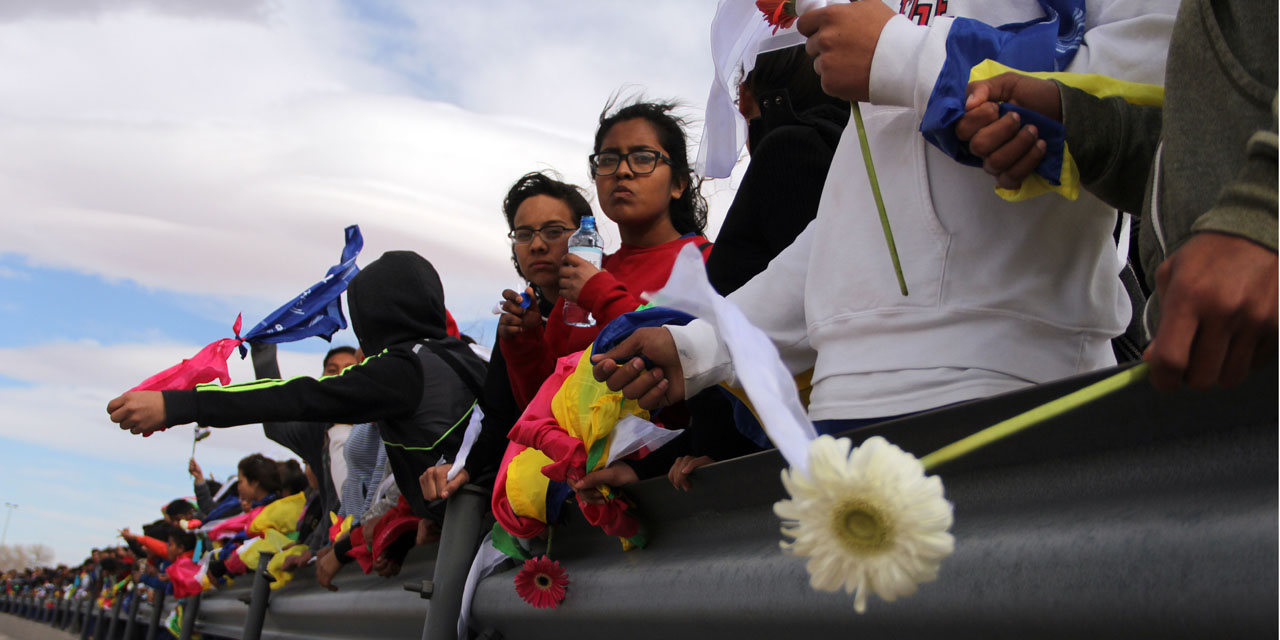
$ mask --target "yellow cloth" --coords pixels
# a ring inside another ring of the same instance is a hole
[[[508,465],[506,479],[506,495],[513,512],[520,517],[533,518],[541,522],[546,523],[546,496],[549,480],[540,470],[554,461],[537,449],[528,448],[515,456]]]
[[[564,382],[552,400],[552,411],[557,423],[570,435],[582,441],[588,453],[598,441],[606,440],[601,454],[587,473],[604,467],[609,455],[609,439],[617,422],[627,415],[635,415],[643,419],[649,419],[649,412],[639,407],[637,400],[626,400],[621,392],[610,391],[605,383],[595,380],[590,359],[592,350],[589,346],[582,354],[574,371]]]
[[[282,533],[291,533],[295,531],[297,522],[305,507],[306,497],[304,493],[299,492],[290,496],[279,499],[266,506],[252,521],[247,529],[249,535],[262,535],[269,529],[273,529]]]
[[[352,526],[354,520],[352,515],[347,515],[342,521],[336,536],[331,534],[332,542],[348,534]],[[332,529],[332,525],[339,523],[339,517],[335,512],[330,512],[330,529]]]
[[[1055,80],[1065,85],[1085,91],[1100,98],[1120,97],[1132,104],[1147,106],[1159,106],[1163,104],[1164,90],[1161,86],[1119,80],[1102,75],[1061,72],[1027,72],[1011,68],[989,59],[974,66],[970,73],[970,82],[984,80],[1009,72],[1042,79]],[[1059,176],[1060,185],[1053,185],[1040,175],[1033,173],[1025,179],[1018,190],[996,188],[996,193],[1005,200],[1015,202],[1054,192],[1070,200],[1078,199],[1080,182],[1078,169],[1068,147],[1064,142],[1062,166]]]

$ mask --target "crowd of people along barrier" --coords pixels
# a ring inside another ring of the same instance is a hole
[[[724,0],[714,26],[717,71],[696,156],[675,102],[612,98],[602,112],[587,161],[599,210],[617,226],[621,248],[603,257],[570,237],[596,227],[586,192],[549,171],[524,174],[495,205],[507,222],[515,271],[528,286],[495,293],[498,337],[491,350],[460,333],[444,300],[443,273],[409,246],[356,267],[363,237],[348,228],[341,261],[319,282],[243,335],[218,340],[190,360],[109,401],[107,411],[120,428],[141,436],[188,422],[215,429],[257,423],[299,460],[247,455],[221,484],[190,459],[195,499],[175,498],[156,521],[130,527],[79,565],[5,573],[5,592],[46,602],[92,600],[102,608],[193,597],[253,575],[262,557],[272,589],[311,563],[320,586],[338,591],[347,565],[386,577],[398,575],[410,549],[441,539],[447,499],[469,484],[489,490],[493,521],[472,567],[480,574],[509,558],[525,566],[512,587],[533,606],[553,608],[565,601],[567,577],[546,549],[564,512],[575,509],[625,549],[644,548],[648,534],[625,489],[638,480],[666,476],[676,491],[696,491],[697,468],[781,445],[767,399],[750,393],[746,356],[710,318],[650,303],[681,260],[706,263],[708,284],[767,339],[761,355],[795,378],[772,393],[804,399],[801,419],[813,439],[1143,358],[1134,375],[1162,389],[1232,385],[1276,357],[1276,129],[1274,56],[1242,55],[1223,64],[1255,84],[1230,84],[1225,71],[1195,66],[1212,47],[1238,52],[1245,42],[1276,44],[1274,4],[1241,0],[1228,4],[1265,17],[1227,30],[1204,29],[1206,0],[1115,2],[1086,16],[1084,2],[1037,0],[1008,15],[967,2],[886,4],[760,3],[769,22],[731,19],[757,11],[753,3]],[[343,290],[358,345],[333,348],[319,364],[320,376],[281,379],[274,344],[333,333],[346,325],[339,298]],[[708,237],[703,178],[726,177],[745,142],[752,158],[715,244]],[[258,380],[230,384],[224,360],[236,349],[251,351]],[[888,598],[915,590],[884,581],[861,582],[855,593],[860,610],[872,592]],[[1114,231],[1132,224],[1125,212],[1138,214],[1139,260]],[[1232,117],[1198,118],[1202,95]],[[937,557],[946,556],[949,534],[941,531]],[[181,628],[181,606],[168,627]]]

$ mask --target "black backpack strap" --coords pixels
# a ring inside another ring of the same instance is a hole
[[[470,371],[461,363],[456,355],[437,342],[433,341],[423,341],[414,346],[414,350],[424,346],[448,365],[474,395],[477,400],[483,398],[482,386],[481,382],[476,380]]]

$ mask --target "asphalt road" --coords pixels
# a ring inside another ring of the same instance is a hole
[[[45,624],[38,623],[11,615],[0,614],[0,640],[67,640],[76,636],[57,630]]]

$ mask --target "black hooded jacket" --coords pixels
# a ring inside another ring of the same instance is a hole
[[[287,380],[266,379],[223,387],[208,384],[189,391],[164,391],[167,424],[194,422],[205,426],[222,427],[260,422],[304,421],[347,423],[377,422],[398,487],[418,517],[430,516],[417,477],[441,458],[454,460],[476,398],[471,389],[480,387],[485,375],[485,364],[464,343],[447,335],[443,288],[434,267],[414,252],[391,251],[368,265],[350,282],[347,294],[353,328],[367,359],[335,376],[320,378],[298,377]]]
[[[795,113],[787,90],[779,90],[758,95],[761,115],[749,123],[751,160],[724,221],[706,265],[709,279],[719,293],[727,296],[766,268],[770,261],[791,244],[815,217],[830,164],[850,115],[849,108],[823,104]]]

